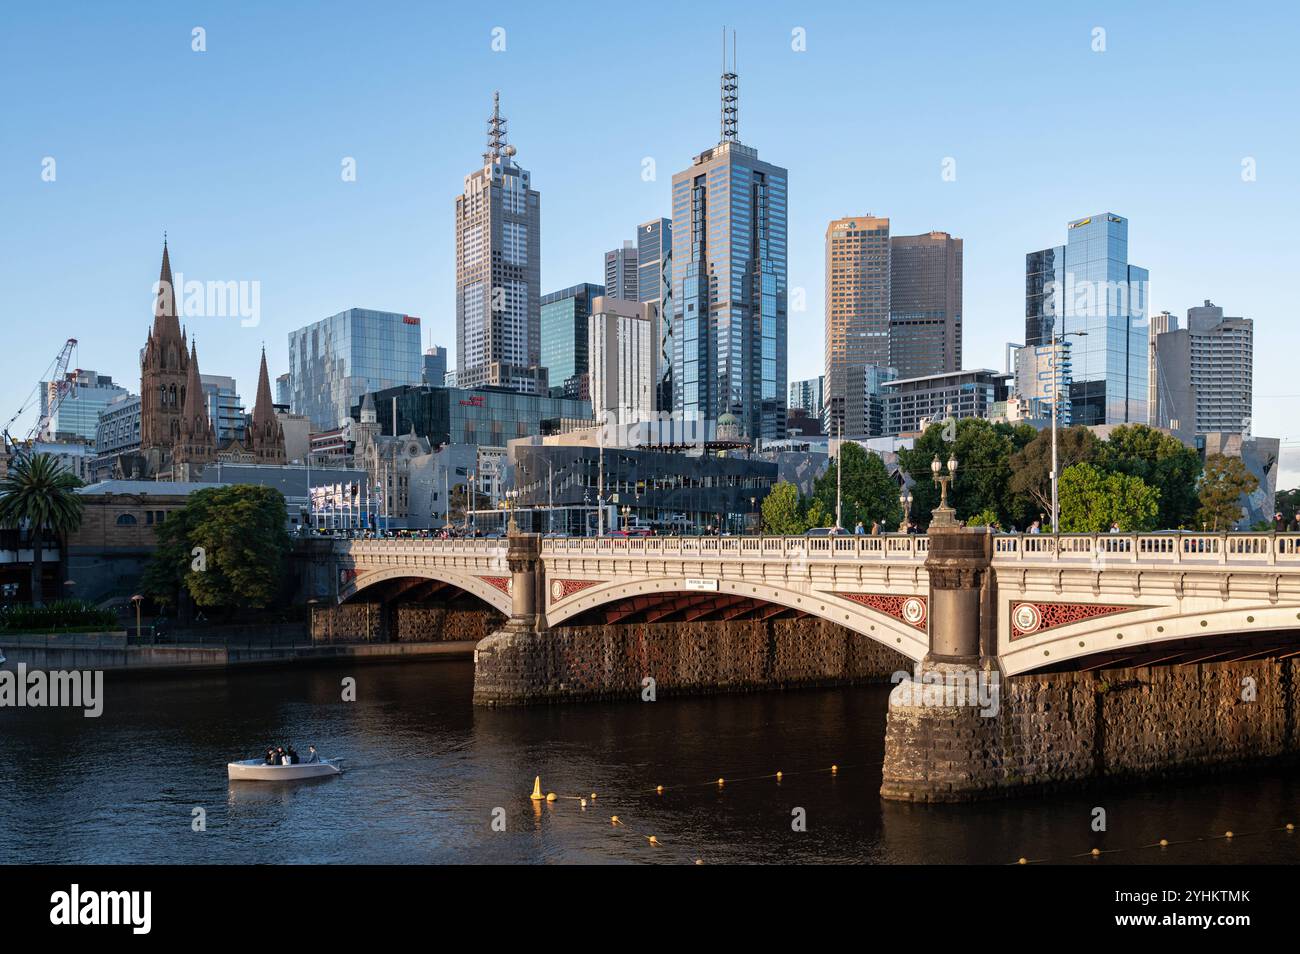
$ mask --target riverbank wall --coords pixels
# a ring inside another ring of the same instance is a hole
[[[1027,794],[1100,781],[1147,780],[1251,765],[1295,756],[1300,748],[1296,727],[1300,709],[1294,660],[1264,660],[1017,676],[1001,681],[996,715],[990,715],[988,706],[935,704],[962,700],[932,691],[927,701],[924,684],[903,682],[890,694],[881,795],[890,800],[921,802],[960,802]]]
[[[887,682],[897,671],[912,671],[912,661],[894,650],[827,620],[805,618],[789,620],[658,623],[559,627],[542,632],[504,627],[477,644],[474,703],[487,706],[540,704],[576,701],[641,700],[661,696]]]

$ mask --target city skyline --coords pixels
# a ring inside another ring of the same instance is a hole
[[[422,315],[428,342],[452,344],[455,264],[445,226],[447,198],[464,178],[464,157],[480,150],[484,104],[498,87],[548,201],[542,249],[542,293],[598,279],[599,255],[623,240],[632,224],[669,214],[670,175],[716,135],[716,29],[683,35],[697,62],[664,81],[675,116],[594,161],[552,132],[561,109],[600,101],[601,91],[538,71],[551,28],[521,9],[457,26],[445,57],[451,65],[474,63],[482,82],[456,85],[462,95],[425,102],[392,143],[380,141],[362,109],[387,91],[397,103],[375,112],[408,108],[415,88],[448,81],[449,66],[427,62],[350,78],[342,119],[326,114],[328,96],[294,89],[305,116],[330,144],[306,159],[311,184],[285,187],[287,171],[244,155],[216,158],[157,153],[132,122],[124,130],[47,128],[37,102],[20,102],[4,171],[15,219],[33,230],[30,242],[5,238],[15,307],[57,331],[24,336],[6,356],[4,398],[15,408],[66,335],[82,340],[78,361],[131,386],[159,232],[167,228],[190,274],[211,281],[258,281],[262,287],[260,320],[250,328],[231,318],[194,318],[189,331],[203,338],[204,369],[251,382],[253,354],[264,339],[274,373],[287,369],[287,332],[358,305]],[[1289,130],[1252,126],[1227,91],[1181,71],[1176,88],[1157,74],[1161,63],[1187,58],[1207,46],[1238,60],[1265,102],[1286,99],[1295,82],[1254,52],[1270,38],[1242,35],[1189,9],[1186,36],[1152,44],[1159,17],[1102,8],[1084,18],[1050,17],[1031,32],[1007,18],[946,14],[953,24],[971,26],[964,43],[936,36],[934,50],[956,49],[967,64],[997,55],[979,40],[1038,42],[1032,63],[1088,72],[1103,93],[1137,83],[1163,106],[1156,114],[1104,116],[1115,143],[1143,145],[1140,162],[1126,149],[1089,151],[1086,162],[1057,149],[1047,161],[993,140],[1008,127],[995,113],[1017,93],[998,70],[985,70],[974,92],[926,80],[905,95],[941,114],[944,132],[879,155],[859,152],[869,171],[818,184],[817,142],[836,126],[834,65],[862,17],[841,8],[834,29],[825,15],[757,16],[739,20],[742,138],[791,171],[790,289],[803,292],[803,310],[791,303],[789,381],[821,374],[822,234],[829,220],[865,208],[889,218],[900,235],[940,229],[965,239],[965,367],[999,367],[1003,342],[1022,339],[1023,254],[1058,241],[1064,224],[1094,209],[1112,209],[1130,219],[1132,256],[1154,275],[1149,311],[1181,313],[1208,297],[1257,322],[1255,432],[1293,440],[1282,361],[1290,347],[1281,296],[1282,248],[1268,236],[1296,211]],[[136,100],[201,118],[207,134],[247,134],[282,117],[249,96],[256,77],[284,84],[300,52],[234,86],[236,109],[216,95],[264,44],[284,37],[292,17],[258,14],[259,32],[206,14],[166,16],[129,30],[94,20],[69,28],[85,42],[87,60],[55,74],[38,59],[56,34],[32,14],[32,44],[14,52],[11,67],[45,86],[45,103],[76,95],[84,119],[98,96],[86,84],[98,49],[78,30],[105,30],[117,45],[163,62],[170,81],[155,95],[145,93],[145,70],[121,78]],[[1193,117],[1222,127],[1214,155],[1159,148]],[[887,62],[897,63],[914,19],[896,12],[875,23]],[[1100,89],[1061,98],[1062,129],[1086,120]],[[342,214],[354,233],[313,238],[320,217]],[[128,201],[86,202],[112,175]],[[911,126],[890,101],[881,119],[896,133]],[[379,24],[363,27],[354,41],[366,49],[380,42]],[[191,51],[191,28],[206,20],[207,50]],[[1106,24],[1106,50],[1092,50],[1093,21]],[[1284,449],[1281,487],[1293,482],[1297,468]],[[491,51],[496,20],[506,31],[504,52]],[[356,161],[356,181],[341,181],[340,162]],[[58,162],[55,181],[41,181],[46,156]],[[1258,181],[1243,181],[1244,159],[1258,162]],[[663,38],[654,30],[647,39],[627,38],[629,51]],[[795,29],[806,30],[806,50],[792,48]],[[289,136],[266,151],[283,160]],[[943,179],[944,160],[954,159],[955,180]],[[849,148],[863,145],[861,132],[848,131]],[[326,26],[317,41],[342,42]],[[646,157],[654,161],[655,179],[644,179]],[[268,190],[287,193],[259,207]],[[46,292],[59,287],[53,312]]]

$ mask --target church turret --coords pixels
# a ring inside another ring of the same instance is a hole
[[[254,409],[249,431],[249,446],[257,463],[283,463],[285,459],[285,449],[283,427],[274,412],[265,352],[263,347]]]

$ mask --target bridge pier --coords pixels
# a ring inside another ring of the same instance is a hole
[[[547,698],[547,668],[543,642],[546,627],[545,608],[539,601],[545,594],[544,576],[540,535],[518,533],[512,518],[507,542],[507,565],[510,571],[511,614],[504,626],[478,643],[474,651],[475,672],[473,704],[486,706],[525,704]]]

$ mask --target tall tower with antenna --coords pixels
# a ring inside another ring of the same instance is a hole
[[[786,433],[787,371],[787,170],[759,159],[757,149],[741,143],[738,133],[738,81],[735,33],[728,63],[724,28],[719,143],[696,156],[689,167],[673,176],[671,331],[673,410],[709,430],[722,419],[749,439],[783,439]]]
[[[457,382],[461,388],[502,387],[526,393],[546,393],[546,371],[540,365],[540,193],[531,187],[530,173],[515,162],[516,148],[508,143],[506,118],[501,114],[500,95],[496,91],[487,125],[487,142],[480,167],[464,177],[462,194],[455,199],[456,258]]]

